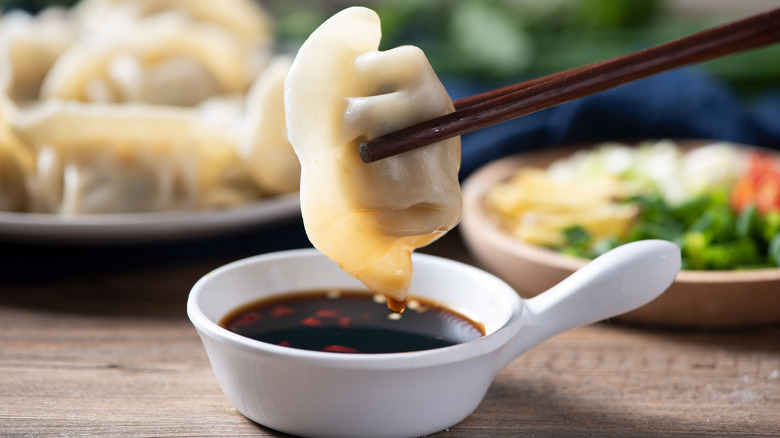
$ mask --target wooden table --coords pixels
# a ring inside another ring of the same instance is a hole
[[[228,260],[214,260],[78,278],[48,283],[0,284],[0,437],[145,436],[281,437],[286,436],[253,423],[238,413],[223,395],[215,379],[199,339],[184,311],[189,288],[202,274]],[[462,423],[434,436],[445,438],[474,437],[707,436],[780,436],[780,327],[710,333],[632,328],[609,323],[600,323],[561,334],[521,356],[499,374],[480,407]],[[427,250],[468,261],[456,232]]]

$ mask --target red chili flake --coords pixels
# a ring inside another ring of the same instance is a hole
[[[731,192],[731,204],[733,208],[739,211],[751,205],[755,205],[758,211],[763,214],[767,214],[771,211],[780,209],[780,170],[766,154],[752,154],[750,158],[748,170],[734,185]]]
[[[321,350],[326,352],[349,353],[360,353],[360,351],[356,349],[349,347],[338,345],[328,345]]]
[[[343,316],[338,318],[337,322],[338,326],[345,329],[349,327],[352,317],[350,316]]]
[[[322,318],[334,318],[338,317],[338,310],[334,309],[321,309],[321,310],[316,311],[315,316]]]
[[[307,326],[314,327],[322,327],[326,324],[325,323],[318,319],[314,317],[307,317],[301,321],[301,323]]]
[[[295,313],[295,311],[293,308],[283,305],[280,304],[275,306],[274,307],[271,311],[271,315],[275,317],[277,317],[289,315]]]
[[[283,341],[277,344],[277,345],[285,347],[290,347],[291,345],[290,341],[284,340]]]
[[[262,315],[256,312],[251,312],[253,313],[248,313],[235,320],[231,323],[231,327],[237,328],[252,324],[263,319]]]

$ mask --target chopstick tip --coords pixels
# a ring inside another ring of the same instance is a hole
[[[366,141],[360,143],[358,150],[361,159],[364,163],[368,164],[374,161],[369,146]]]

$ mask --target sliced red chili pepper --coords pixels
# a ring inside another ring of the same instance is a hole
[[[780,174],[774,179],[767,178],[758,190],[756,204],[760,212],[766,214],[773,210],[777,210],[780,209]]]
[[[731,203],[733,208],[739,211],[750,205],[755,205],[760,213],[765,214],[771,211],[780,209],[780,171],[768,155],[762,154],[751,155],[747,171],[735,184],[731,193]]]
[[[326,318],[329,317],[334,318],[339,316],[339,314],[338,310],[334,309],[321,309],[321,310],[316,311],[315,316],[322,318]]]
[[[277,317],[289,315],[295,313],[295,311],[293,308],[283,305],[275,305],[271,311],[271,315],[275,317]]]
[[[307,317],[302,320],[301,323],[307,326],[314,327],[322,327],[326,324],[324,322],[314,317]]]
[[[235,328],[239,328],[248,325],[252,324],[263,319],[262,315],[256,312],[252,312],[243,315],[239,318],[235,320],[231,323],[231,327]]]
[[[360,353],[360,351],[356,349],[349,347],[338,345],[328,345],[321,350],[324,351],[328,352],[349,353]]]
[[[338,318],[337,322],[338,326],[345,329],[349,327],[352,317],[350,316],[343,316]]]

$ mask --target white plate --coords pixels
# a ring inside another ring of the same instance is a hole
[[[288,219],[294,218],[300,215],[299,195],[295,193],[262,200],[252,204],[228,209],[205,211],[185,211],[118,214],[62,216],[57,215],[5,212],[0,212],[0,238],[26,242],[47,243],[128,243],[172,240],[185,238],[209,236],[249,228],[261,228]]]

